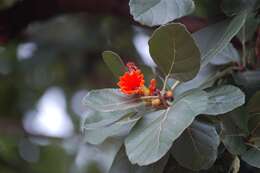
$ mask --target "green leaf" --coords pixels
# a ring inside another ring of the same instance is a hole
[[[250,139],[251,143],[258,147],[260,147],[260,114],[259,112],[257,113],[251,113],[249,119],[248,123],[248,127],[250,132]],[[259,103],[258,104],[259,106]]]
[[[242,11],[239,15],[235,17],[231,20],[226,20],[222,22],[212,25],[209,26],[198,31],[193,34],[192,34],[199,48],[202,55],[201,61],[202,61],[201,67],[202,66],[203,67],[207,65],[217,54],[224,50],[234,36],[239,32],[241,28],[244,24],[247,16],[247,11]]]
[[[138,66],[141,70],[144,76],[144,78],[146,82],[147,85],[151,84],[149,83],[151,79],[157,78],[156,77],[156,76],[153,71],[153,70],[150,66],[144,65],[138,65]],[[156,81],[159,82],[161,81]]]
[[[214,56],[210,62],[211,64],[216,65],[221,65],[226,64],[232,62],[239,62],[240,60],[240,56],[238,52],[233,46],[230,42],[225,49],[221,52]]]
[[[146,165],[153,163],[157,161],[164,156],[171,147],[173,142],[179,137],[182,133],[193,121],[195,117],[205,110],[207,104],[208,98],[207,93],[203,91],[198,90],[194,91],[185,93],[174,101],[172,106],[165,110],[160,110],[146,114],[137,124],[133,129],[128,136],[125,141],[126,150],[128,157],[132,164],[137,164],[141,166]]]
[[[240,41],[243,41],[244,39],[245,42],[250,41],[255,38],[255,33],[260,22],[260,18],[256,18],[256,14],[252,13],[249,13],[246,20],[244,27],[245,31],[242,30],[244,29],[241,29],[237,36],[238,37]]]
[[[251,10],[259,8],[260,3],[258,1],[260,0],[223,0],[221,6],[225,14],[231,16],[237,14],[242,11],[246,9]]]
[[[200,66],[200,53],[198,48],[195,43],[194,39],[192,38],[190,33],[186,30],[185,26],[181,24],[172,23],[161,27],[154,31],[153,35],[149,41],[149,50],[152,57],[163,73],[166,75],[170,73],[173,78],[182,81],[186,81],[190,80],[195,77],[199,70]]]
[[[250,165],[255,167],[260,168],[260,150],[255,148],[252,148],[250,149],[246,152],[243,154],[241,158]]]
[[[111,113],[98,112],[94,112],[89,114],[88,117],[83,123],[83,127],[82,127],[84,134],[84,141],[94,145],[103,143],[107,138],[111,138],[111,137],[115,138],[119,138],[123,137],[128,134],[130,130],[136,123],[141,117],[136,115],[132,113],[125,115],[119,119],[115,121],[115,115],[110,115],[110,118],[104,116],[111,114]],[[96,118],[96,116],[102,116],[102,120],[96,123],[94,122],[91,123],[91,118]]]
[[[249,132],[248,125],[248,115],[243,106],[232,111],[227,113],[220,117],[222,119],[223,123],[223,133],[228,135],[231,136],[238,136],[236,135],[243,136],[247,136]]]
[[[133,16],[135,20],[145,25],[152,26],[165,24],[173,20],[189,14],[193,12],[195,8],[194,2],[191,0],[130,0],[129,7],[130,5],[130,12]]]
[[[192,15],[204,18],[208,18],[206,19],[211,20],[213,19],[220,14],[220,11],[219,6],[220,2],[218,1],[201,0],[194,0],[194,1],[196,8],[193,14]]]
[[[146,104],[140,100],[142,99],[133,96],[129,96],[121,93],[118,89],[101,89],[99,90],[93,90],[91,91],[84,97],[83,102],[86,105],[95,110],[103,112],[126,111],[124,110],[136,110],[141,107],[145,105]]]
[[[165,166],[168,160],[168,155],[164,157],[159,161],[151,165],[141,167],[136,165],[132,165],[128,159],[124,149],[123,146],[120,151],[118,153],[115,159],[109,172],[110,173],[163,173],[164,169]]]
[[[247,108],[248,112],[253,113],[260,113],[260,109],[259,105],[260,101],[260,91],[256,92],[255,94],[252,98],[251,97],[247,105]]]
[[[242,107],[237,108],[230,112],[229,112],[223,116],[229,116],[230,119],[243,133],[248,134],[249,132],[248,125],[249,115],[247,111],[246,110],[245,106],[240,106]]]
[[[214,163],[217,157],[218,151],[218,147],[220,142],[218,133],[216,131],[215,127],[211,125],[202,122],[196,121],[194,121],[175,142],[172,147],[171,152],[174,157],[180,165],[184,167],[195,171],[209,169]]]
[[[127,70],[124,64],[119,55],[111,51],[104,51],[102,54],[103,59],[106,64],[111,71],[117,79],[124,74],[125,71]]]
[[[248,122],[248,126],[249,130],[251,133],[252,137],[257,138],[259,138],[260,136],[260,115],[258,115],[260,114],[256,115],[250,118]]]
[[[226,148],[231,154],[235,155],[239,155],[245,152],[246,152],[247,148],[247,146],[245,145],[243,137],[239,136],[234,136],[230,135],[230,136],[227,135],[223,137],[222,141]]]
[[[205,67],[200,69],[199,73],[197,74],[195,78],[191,80],[186,82],[180,83],[174,91],[174,95],[177,96],[189,90],[197,88],[202,88],[202,89],[210,87],[214,84],[215,81],[211,82],[209,82],[208,81],[216,75],[217,73],[218,68],[210,64],[209,64]],[[172,86],[173,84],[172,80],[169,80],[169,86]],[[209,83],[207,84],[206,85],[207,81]]]
[[[123,144],[122,140],[108,139],[103,143],[99,145],[94,145],[82,143],[81,141],[71,143],[72,141],[68,142],[69,144],[74,146],[74,147],[78,148],[77,153],[76,158],[81,158],[82,160],[81,164],[80,165],[76,170],[74,168],[72,172],[77,173],[98,173],[92,170],[89,170],[89,165],[92,163],[96,164],[97,168],[98,168],[103,171],[101,172],[104,173],[108,173],[111,166],[117,154],[120,150],[123,145],[121,144]],[[68,169],[64,172],[68,173]],[[70,158],[70,164],[72,160]],[[88,170],[85,170],[87,166]]]
[[[209,98],[209,103],[207,107],[206,111],[203,112],[203,114],[211,115],[215,115],[222,114],[229,112],[245,103],[245,94],[238,88],[234,86],[230,85],[225,85],[213,89],[208,92]]]
[[[237,131],[239,130],[235,129],[236,127],[231,121],[231,125],[230,124],[226,124],[230,126],[226,128],[227,129],[223,129],[222,140],[222,141],[226,148],[231,154],[236,155],[240,155],[246,152],[247,146],[245,145],[244,138],[245,135],[243,134],[238,133],[233,131]],[[229,127],[232,126],[234,126],[233,127]],[[230,128],[231,128],[233,129],[231,130]]]
[[[247,119],[247,115],[244,110],[244,106],[240,108],[226,114],[222,117],[222,130],[221,128],[222,136],[222,141],[226,148],[231,154],[236,155],[240,155],[247,151],[247,147],[244,142],[244,137],[248,136],[248,129],[247,124],[248,120]]]
[[[107,126],[112,124],[117,121],[130,117],[136,114],[135,112],[124,111],[108,112],[102,112],[90,110],[91,111],[87,111],[84,116],[82,122],[82,130],[91,130]]]
[[[249,91],[249,89],[254,91],[255,90],[259,90],[260,88],[260,70],[257,70],[253,71],[249,71],[238,73],[233,74],[233,78],[234,78],[236,84],[239,85],[243,86],[243,88],[248,89]]]

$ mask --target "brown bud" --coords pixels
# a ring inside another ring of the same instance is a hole
[[[165,93],[165,97],[168,98],[172,98],[173,96],[173,92],[172,91],[168,91]]]
[[[152,102],[152,106],[156,107],[159,106],[160,106],[161,102],[161,101],[158,97],[157,99],[153,99]]]

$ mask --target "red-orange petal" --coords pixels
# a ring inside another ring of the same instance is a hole
[[[144,82],[144,77],[140,70],[134,70],[126,72],[125,72],[123,76],[121,76],[118,83],[116,84],[119,86],[122,93],[130,95],[131,94],[135,94],[139,93],[140,89],[144,86],[145,80]]]

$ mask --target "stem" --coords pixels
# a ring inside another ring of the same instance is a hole
[[[160,97],[158,96],[141,96],[143,97],[139,97],[144,100],[149,99],[155,99]]]
[[[250,135],[249,141],[251,137],[252,138],[255,134],[257,130],[260,126],[260,122],[257,123],[257,124],[252,131],[251,130],[249,137]]]
[[[175,42],[173,42],[173,59],[169,70],[167,75],[166,75],[163,87],[162,92],[163,93],[165,93],[166,86],[169,78],[170,76],[170,74],[173,68],[175,61],[175,55],[176,51],[175,46]]]
[[[246,142],[245,143],[245,144],[256,149],[256,150],[260,151],[259,147],[253,144]]]
[[[168,73],[167,76],[165,78],[162,91],[164,93],[165,92],[167,83],[170,76]]]
[[[202,88],[204,88],[206,86],[210,83],[218,79],[219,78],[223,77],[224,76],[228,73],[233,72],[231,71],[235,68],[234,67],[230,67],[228,68],[227,68],[224,70],[218,73],[203,84],[199,87]]]
[[[231,137],[245,137],[247,135],[245,134],[242,133],[238,134],[228,134],[224,136]]]
[[[177,81],[172,85],[171,90],[173,91],[180,83],[180,81]]]

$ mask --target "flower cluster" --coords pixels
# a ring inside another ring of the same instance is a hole
[[[172,101],[173,99],[173,95],[172,91],[161,92],[157,87],[156,89],[156,83],[157,83],[155,79],[152,79],[150,82],[149,87],[146,87],[145,84],[144,76],[140,69],[133,63],[129,61],[126,65],[128,69],[128,71],[123,74],[119,79],[119,81],[117,84],[120,88],[121,92],[127,95],[135,95],[139,96],[143,98],[145,102],[155,107],[160,107],[164,108],[169,106],[168,101]]]
[[[146,87],[145,84],[144,76],[139,68],[133,63],[132,62],[128,62],[126,65],[128,69],[128,71],[124,73],[124,75],[120,77],[120,79],[117,85],[119,86],[122,93],[129,95],[135,94],[140,95],[149,96],[153,95],[156,89],[156,81],[155,79],[151,79],[149,88]]]

